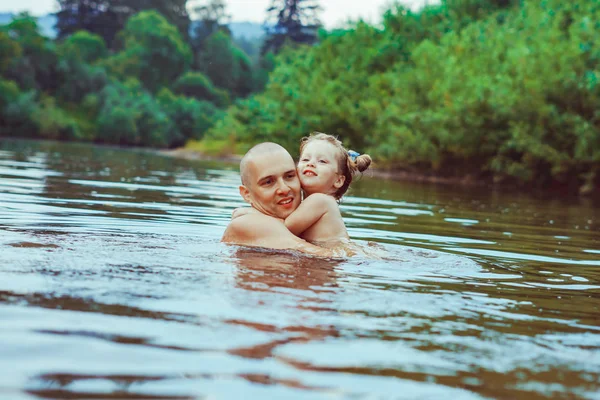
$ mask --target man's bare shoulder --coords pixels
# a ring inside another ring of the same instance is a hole
[[[316,246],[292,234],[286,227],[283,221],[274,217],[256,213],[250,213],[241,216],[231,221],[228,226],[222,238],[222,242],[233,244],[262,247],[274,249],[288,249],[297,251],[322,257],[333,257],[332,250]]]
[[[248,213],[232,220],[229,224],[222,238],[223,242],[243,244],[250,244],[257,240],[262,239],[267,236],[279,235],[283,232],[290,234],[282,221],[270,216],[265,215],[261,213]]]
[[[233,226],[234,229],[244,230],[245,229],[255,229],[257,224],[266,224],[275,226],[282,225],[282,221],[274,217],[263,214],[259,212],[249,212],[236,218],[230,222],[230,226]]]

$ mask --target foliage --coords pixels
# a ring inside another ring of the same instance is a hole
[[[191,140],[186,143],[185,149],[203,154],[209,154],[218,157],[227,157],[233,154],[242,154],[250,149],[230,139],[218,139],[216,140],[212,139],[210,140]]]
[[[223,29],[215,29],[193,53],[178,29],[155,10],[132,15],[108,50],[103,32],[75,32],[56,42],[39,35],[35,19],[25,14],[0,27],[0,135],[94,141],[125,145],[176,146],[188,141],[202,149],[223,154],[228,151],[241,152],[259,141],[277,141],[295,152],[300,138],[315,129],[338,135],[348,147],[371,154],[381,167],[414,168],[442,175],[474,175],[501,180],[508,179],[535,184],[558,183],[581,186],[584,192],[600,186],[600,35],[600,4],[593,0],[567,3],[556,0],[446,0],[416,12],[397,5],[385,13],[380,27],[357,22],[345,29],[319,32],[318,46],[284,46],[252,62]],[[137,3],[142,8],[154,2],[149,0]],[[131,8],[132,0],[120,0]]]
[[[65,110],[56,105],[56,101],[53,97],[44,96],[36,105],[32,111],[32,119],[37,126],[38,131],[36,136],[48,139],[77,140],[85,138],[77,121]]]
[[[227,116],[206,134],[206,141],[233,140],[237,143],[255,143],[265,140],[276,141],[295,151],[301,137],[316,129],[337,135],[350,147],[371,153],[380,165],[402,168],[412,166],[442,174],[494,176],[498,179],[508,178],[539,184],[554,182],[593,184],[600,169],[600,56],[599,50],[600,4],[591,0],[570,4],[554,0],[544,2],[488,0],[448,0],[440,5],[426,7],[417,13],[398,6],[385,14],[382,29],[359,22],[349,29],[321,33],[320,45],[281,52],[264,92],[237,104],[228,111]]]
[[[258,61],[257,65],[254,69],[254,75],[253,84],[254,82],[253,92],[262,92],[265,88],[268,82],[269,75],[274,69],[276,64],[276,60],[275,56],[272,52],[268,52],[261,56]]]
[[[56,95],[62,102],[78,103],[84,99],[88,94],[101,91],[108,82],[108,75],[106,71],[103,67],[91,64],[98,61],[107,55],[107,50],[103,40],[100,36],[84,31],[79,31],[70,36],[59,44],[57,51],[59,56],[57,68],[61,77],[63,77],[61,84],[57,85]]]
[[[82,133],[76,121],[64,110],[56,106],[55,98],[47,96],[38,97],[34,91],[21,92],[14,82],[0,80],[0,110],[3,110],[0,122],[0,136],[36,137],[40,138],[73,140],[82,139]]]
[[[10,65],[12,60],[20,58],[22,50],[20,45],[16,41],[12,40],[7,32],[0,30],[0,74],[6,72]]]
[[[172,24],[177,27],[182,37],[187,38],[190,22],[186,7],[186,0],[66,0],[58,0],[60,9],[57,13],[57,23],[56,27],[59,39],[65,38],[78,31],[85,30],[101,36],[111,48],[116,48],[119,42],[114,40],[118,32],[122,30],[130,17],[141,11],[148,10],[154,10],[164,16]]]
[[[0,136],[10,136],[14,130],[19,129],[20,125],[26,125],[30,119],[31,107],[26,112],[24,108],[12,106],[23,101],[22,96],[23,95],[15,81],[5,80],[0,78],[0,109],[2,112],[0,120]],[[22,115],[17,115],[16,112],[22,112]],[[8,110],[9,105],[11,108],[9,114]]]
[[[17,99],[20,93],[21,93],[18,86],[14,81],[10,81],[2,79],[0,79],[0,109],[4,108],[4,107],[13,102]]]
[[[231,37],[231,33],[227,25],[231,19],[231,15],[227,12],[224,0],[202,0],[194,6],[192,14],[194,15],[193,32],[191,40],[192,46],[196,52],[201,51],[204,47],[205,40],[210,36],[218,31],[221,31]]]
[[[244,53],[233,45],[229,36],[222,32],[212,40],[206,54],[218,62],[223,71],[207,68],[224,87],[218,87],[202,72],[190,70],[192,55],[189,47],[176,27],[156,11],[144,11],[130,17],[117,37],[122,49],[116,51],[108,49],[102,36],[83,30],[74,32],[54,42],[40,35],[35,19],[26,14],[20,15],[9,24],[0,28],[0,135],[65,140],[91,140],[102,143],[125,145],[164,147],[180,146],[190,139],[201,139],[206,131],[225,115],[223,109],[239,96],[245,96],[255,87],[253,67]],[[153,2],[139,2],[140,8]],[[89,6],[100,2],[81,2]]]
[[[144,11],[130,18],[121,34],[125,45],[123,51],[108,59],[105,64],[110,71],[121,79],[132,77],[138,79],[150,90],[154,92],[160,88],[169,85],[180,75],[188,69],[191,63],[191,51],[175,27],[169,24],[167,20],[155,11]]]
[[[253,64],[259,63],[261,56],[260,52],[264,39],[263,37],[255,38],[248,38],[244,36],[233,37],[233,44],[240,49],[251,59]]]
[[[18,56],[12,58],[8,65],[5,69],[4,76],[15,81],[23,88],[39,90],[54,90],[61,78],[58,73],[56,47],[53,43],[39,33],[38,27],[35,19],[27,14],[21,14],[3,29],[6,34],[11,38],[20,50]]]
[[[213,104],[207,101],[200,101],[196,99],[183,96],[177,96],[165,88],[158,93],[157,98],[169,118],[174,122],[177,131],[174,136],[170,145],[180,146],[190,139],[201,139],[206,131],[213,126],[216,120],[220,119],[223,115],[223,111],[219,109]]]
[[[156,11],[146,11],[132,16],[119,36],[123,50],[110,54],[101,36],[85,31],[75,32],[56,43],[39,35],[35,19],[27,15],[21,15],[6,26],[0,28],[0,90],[0,134],[25,137],[40,137],[67,140],[94,140],[98,142],[126,145],[144,145],[162,147],[182,145],[188,139],[200,139],[206,130],[225,115],[221,108],[230,104],[231,97],[244,96],[254,87],[253,72],[246,55],[234,46],[227,35],[223,41],[218,38],[209,46],[207,54],[213,54],[216,60],[226,60],[228,64],[220,64],[226,71],[208,70],[219,78],[225,89],[214,86],[210,79],[200,72],[188,70],[191,64],[191,51],[175,27]],[[216,47],[217,43],[223,44],[223,50]]]
[[[57,97],[64,101],[74,103],[81,102],[88,94],[101,91],[106,85],[109,80],[108,76],[104,68],[98,66],[94,66],[81,62],[77,59],[69,58],[62,58],[58,67],[63,76],[68,76],[70,79],[65,79],[62,85],[56,91]]]
[[[106,57],[108,54],[105,42],[104,41],[101,36],[85,31],[77,31],[62,42],[60,46],[60,51],[63,57],[74,58],[86,63],[92,63]]]
[[[209,102],[176,95],[164,87],[154,98],[139,83],[133,79],[123,83],[111,83],[101,92],[99,102],[100,110],[97,117],[98,133],[97,139],[103,142],[130,145],[147,145],[155,147],[169,147],[183,145],[187,139],[200,139],[205,131],[213,125],[215,120],[221,118],[223,112]]]
[[[97,140],[101,142],[128,145],[140,145],[144,144],[154,147],[167,147],[171,142],[180,140],[175,124],[169,119],[165,111],[161,108],[159,103],[146,91],[138,81],[132,79],[124,83],[115,82],[105,87],[100,95],[100,109],[97,120],[98,130]]]
[[[19,92],[15,85],[10,88],[12,92],[8,96],[10,99],[3,108],[2,123],[2,134],[8,136],[31,137],[39,136],[39,131],[37,122],[33,117],[39,106],[36,100],[36,95],[35,91]]]
[[[201,73],[190,71],[179,77],[173,85],[173,91],[177,94],[195,98],[199,100],[205,100],[214,104],[219,107],[223,107],[229,105],[230,102],[228,93],[221,89],[215,87],[208,77]]]
[[[198,62],[198,69],[204,73],[218,87],[227,90],[234,97],[245,97],[251,92],[253,83],[253,74],[250,60],[245,53],[233,45],[230,37],[221,31],[217,31],[206,39],[204,48],[200,55]]]

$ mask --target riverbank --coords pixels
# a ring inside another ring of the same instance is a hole
[[[374,177],[399,181],[437,184],[446,185],[456,185],[467,188],[472,187],[483,187],[514,191],[541,191],[546,192],[550,195],[591,197],[600,198],[600,186],[581,185],[576,182],[555,183],[539,187],[535,187],[512,181],[495,179],[492,175],[481,175],[469,174],[457,176],[444,176],[431,172],[418,171],[415,167],[402,169],[381,167],[375,162],[364,175],[370,177]],[[233,163],[239,163],[243,155],[232,154],[228,155],[212,156],[198,151],[185,148],[179,148],[170,150],[158,150],[161,155],[196,161],[217,161]]]
[[[233,155],[213,156],[193,150],[188,149],[184,148],[175,148],[177,149],[162,150],[158,150],[158,153],[166,156],[190,160],[199,161],[216,161],[231,162],[235,162],[239,163],[243,157],[240,155]]]
[[[376,161],[364,175],[386,179],[405,181],[429,183],[468,186],[491,186],[495,184],[489,179],[486,179],[472,175],[467,175],[459,177],[449,177],[419,172],[415,170],[399,169],[391,169],[378,166]],[[194,150],[183,148],[178,148],[171,150],[159,150],[159,153],[166,156],[198,161],[210,161],[239,162],[243,155],[237,155],[213,156]]]

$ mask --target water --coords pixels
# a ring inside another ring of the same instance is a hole
[[[571,398],[600,399],[600,244],[598,207],[594,200],[476,188],[401,183],[366,177],[356,183],[341,208],[351,237],[364,245],[375,242],[389,254],[385,260],[355,259],[332,261],[223,245],[219,241],[233,209],[243,204],[237,190],[239,178],[235,164],[183,161],[146,152],[77,145],[0,140],[0,398],[287,398],[411,398],[504,399]]]

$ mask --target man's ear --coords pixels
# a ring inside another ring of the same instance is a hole
[[[241,185],[240,184],[239,189],[240,194],[242,197],[247,203],[252,204],[250,193],[249,189],[243,185]]]
[[[334,182],[333,186],[337,189],[338,189],[342,187],[344,183],[346,178],[345,176],[340,174],[335,182]]]

